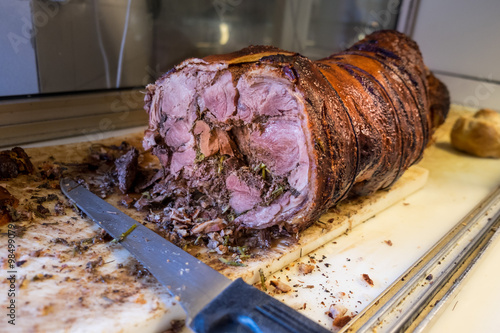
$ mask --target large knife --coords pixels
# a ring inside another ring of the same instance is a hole
[[[245,283],[241,278],[232,281],[202,262],[176,246],[89,191],[83,186],[65,177],[60,183],[62,192],[70,199],[89,217],[116,239],[120,239],[120,243],[148,269],[151,274],[175,296],[187,314],[186,325],[196,332],[299,332],[328,332],[328,330],[277,300],[263,292]]]

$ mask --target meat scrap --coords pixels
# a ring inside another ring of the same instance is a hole
[[[8,190],[1,186],[0,187],[0,226],[8,223],[12,221],[11,210],[12,209],[17,207],[19,203],[19,200],[11,194]]]
[[[43,204],[39,204],[36,206],[36,210],[40,215],[42,217],[47,217],[45,216],[50,215],[50,210],[42,205]]]
[[[352,318],[351,316],[347,315],[343,316],[340,316],[335,318],[333,321],[332,325],[336,327],[341,328],[345,326]]]
[[[18,206],[19,200],[12,195],[7,189],[1,186],[0,187],[0,208],[6,208],[4,207],[10,206],[14,208]]]
[[[362,277],[365,282],[369,285],[373,287],[374,286],[374,282],[373,281],[369,276],[368,274],[362,274]]]
[[[310,273],[314,270],[315,266],[311,264],[299,263],[298,265],[298,269],[301,274],[305,275]]]
[[[86,265],[85,270],[89,273],[93,273],[95,272],[97,267],[102,266],[104,263],[102,257],[98,257],[96,260],[90,261],[86,263]]]
[[[62,166],[62,165],[55,163],[52,161],[43,161],[38,167],[41,176],[43,180],[44,179],[57,180],[61,178],[64,172],[67,168]]]
[[[193,234],[206,233],[217,231],[219,231],[223,229],[225,225],[223,220],[219,218],[217,219],[208,221],[198,224],[190,230]]]
[[[288,285],[284,283],[279,280],[272,280],[271,279],[270,284],[278,290],[283,293],[286,293],[292,290],[292,288]]]
[[[352,318],[351,316],[347,315],[346,316],[347,310],[348,309],[341,305],[337,304],[332,304],[329,309],[327,313],[327,315],[333,319],[332,325],[338,328],[341,328],[347,324]]]
[[[113,145],[95,144],[91,145],[88,155],[84,163],[80,164],[81,171],[83,179],[89,189],[93,192],[104,198],[118,190],[123,194],[122,199],[120,203],[127,207],[132,207],[141,196],[140,191],[144,189],[144,183],[147,183],[151,177],[152,170],[147,170],[141,169],[139,165],[140,155],[139,150],[124,140],[120,145]],[[93,175],[88,177],[88,171]]]
[[[16,178],[20,174],[33,174],[34,168],[29,157],[23,149],[19,147],[16,147],[11,150],[0,151],[0,179],[5,179]]]
[[[123,141],[119,146],[113,145],[93,144],[90,148],[89,153],[91,160],[102,161],[108,161],[113,162],[125,153],[131,148],[130,143]]]
[[[118,186],[122,193],[126,193],[132,186],[137,174],[138,166],[138,158],[139,154],[136,148],[132,148],[128,152],[116,159],[115,163],[118,182]]]
[[[449,107],[448,89],[425,67],[417,43],[397,31],[377,31],[344,51],[317,61],[312,61],[296,53],[267,46],[252,46],[233,53],[185,60],[146,88],[145,107],[149,115],[149,126],[144,135],[143,146],[157,156],[164,170],[164,177],[156,183],[161,196],[153,190],[149,192],[152,198],[158,197],[173,207],[199,208],[210,213],[197,219],[194,224],[219,218],[241,230],[265,230],[273,227],[294,234],[310,225],[325,211],[346,197],[369,195],[379,189],[389,188],[410,166],[420,160],[436,128],[445,120]]]

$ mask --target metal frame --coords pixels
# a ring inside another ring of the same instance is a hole
[[[492,239],[498,236],[497,230],[500,225],[500,187],[499,187],[480,203],[412,266],[347,325],[343,328],[342,332],[388,332],[423,331],[424,327],[432,320],[441,309],[444,303],[469,273],[480,257],[492,243]]]
[[[416,17],[420,0],[401,0],[400,8],[397,22],[396,29],[397,30],[410,36],[412,35]]]
[[[89,136],[114,130],[137,126],[147,125],[147,114],[144,110],[144,93],[139,89],[129,89],[104,92],[85,93],[55,96],[43,96],[0,101],[0,148],[73,136]]]

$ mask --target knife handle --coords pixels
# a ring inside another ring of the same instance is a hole
[[[199,333],[248,332],[262,332],[283,333],[288,332],[301,333],[305,332],[318,333],[330,332],[328,330],[308,318],[265,293],[249,285],[240,278],[233,282],[197,314],[193,319],[189,325],[195,332]]]

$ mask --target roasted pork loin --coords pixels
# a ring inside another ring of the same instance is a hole
[[[242,229],[264,229],[274,226],[292,233],[302,230],[313,222],[327,209],[348,196],[368,195],[376,190],[390,187],[406,169],[419,160],[435,129],[444,119],[449,109],[449,97],[446,87],[434,77],[424,65],[421,54],[415,42],[395,31],[382,31],[373,33],[347,50],[318,61],[312,61],[298,54],[266,46],[252,46],[234,53],[184,61],[147,87],[145,108],[149,114],[149,127],[146,131],[143,144],[158,157],[164,169],[151,194],[155,200],[175,209],[182,209],[189,234],[223,230],[228,225]]]

